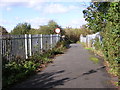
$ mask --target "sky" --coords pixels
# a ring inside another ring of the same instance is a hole
[[[9,32],[14,29],[14,28],[18,23],[22,23],[26,22],[32,25],[31,26],[31,27],[36,29],[39,28],[40,25],[44,25],[48,24],[49,20],[54,20],[59,25],[63,28],[68,27],[78,28],[83,25],[87,23],[85,20],[84,20],[82,11],[88,7],[90,2],[90,0],[87,1],[87,2],[83,0],[84,1],[80,0],[0,0],[0,26],[3,26]]]

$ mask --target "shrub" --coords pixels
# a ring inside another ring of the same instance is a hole
[[[4,59],[2,63],[3,63],[2,68],[3,72],[2,70],[3,81],[2,79],[3,83],[3,88],[4,88],[8,87],[16,82],[20,81],[35,73],[36,69],[40,67],[41,64],[43,64],[51,62],[52,61],[51,57],[52,59],[55,55],[63,53],[65,48],[66,48],[66,44],[69,44],[65,41],[63,41],[59,42],[56,46],[56,47],[51,50],[46,51],[48,52],[41,53],[37,53],[37,52],[32,56],[25,60],[24,59],[14,60],[9,62]]]

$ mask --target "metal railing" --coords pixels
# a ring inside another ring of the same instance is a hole
[[[22,58],[26,59],[30,56],[34,55],[37,52],[41,52],[46,51],[53,48],[54,46],[55,48],[55,46],[60,39],[60,35],[56,34],[52,35],[53,34],[49,35],[41,35],[43,34],[34,35],[28,34],[30,35],[24,34],[26,35],[1,35],[0,38],[0,52],[2,56],[2,58],[4,58],[8,60],[14,60],[16,58]]]

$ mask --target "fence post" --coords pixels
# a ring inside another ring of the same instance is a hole
[[[52,38],[52,34],[51,33],[50,38],[51,50],[52,48],[53,41]]]
[[[2,60],[2,48],[3,50],[2,43],[2,36],[0,34],[0,60]]]
[[[1,81],[0,85],[0,89],[2,90],[2,36],[0,36],[0,73],[1,71],[0,76],[0,83]]]
[[[83,35],[81,33],[80,38],[80,42],[83,42]]]
[[[56,44],[59,40],[59,35],[57,33],[56,38],[57,36]]]
[[[25,51],[26,59],[28,58],[28,54],[27,47],[28,49],[27,42],[27,34],[25,34]]]
[[[41,48],[41,52],[42,52],[43,46],[42,47],[43,44],[42,39],[43,37],[41,33],[40,35],[41,41],[40,39],[41,43],[40,41],[41,46],[40,44]]]
[[[29,56],[32,56],[32,41],[31,43],[32,37],[30,33],[29,36]]]

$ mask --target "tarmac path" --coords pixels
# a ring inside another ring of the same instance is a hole
[[[110,77],[107,73],[104,66],[101,64],[101,60],[100,62],[96,64],[90,60],[90,58],[92,54],[87,50],[82,47],[82,45],[78,44],[71,44],[69,49],[63,54],[59,56],[55,57],[55,59],[53,63],[48,65],[42,72],[37,73],[37,75],[31,77],[27,80],[13,87],[16,88],[114,88],[114,87],[110,82]]]

